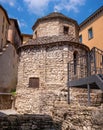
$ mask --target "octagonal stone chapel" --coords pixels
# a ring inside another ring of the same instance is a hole
[[[76,21],[70,18],[65,16],[60,13],[54,12],[50,14],[37,20],[35,24],[34,24],[32,28],[33,30],[33,39],[30,39],[26,44],[22,45],[19,49],[19,53],[20,59],[19,61],[18,74],[17,95],[15,106],[18,112],[23,113],[38,113],[46,114],[50,113],[55,104],[64,103],[68,103],[68,72],[69,74],[68,64],[70,61],[75,59],[79,56],[83,55],[87,55],[89,51],[88,47],[80,43],[79,42],[79,27]],[[78,73],[76,70],[76,65],[74,65],[74,73]],[[86,59],[84,56],[84,61],[86,61]]]

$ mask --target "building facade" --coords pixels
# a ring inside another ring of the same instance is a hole
[[[10,24],[8,16],[6,11],[0,4],[0,49],[1,51],[6,44],[7,42],[8,29]]]
[[[76,21],[63,15],[64,14],[56,13],[51,13],[51,14],[47,16],[37,20],[33,27],[34,32],[33,37],[35,39],[30,39],[27,43],[23,45],[19,48],[20,60],[18,68],[18,78],[17,91],[17,95],[15,107],[19,113],[41,113],[50,114],[52,109],[53,108],[55,104],[62,103],[67,103],[68,101],[68,75],[69,71],[68,66],[68,62],[74,59],[75,61],[78,56],[85,55],[87,55],[89,51],[88,47],[78,42],[79,38],[79,32],[78,25]],[[76,66],[74,66],[75,71],[73,72],[78,75],[78,70],[75,69]],[[86,61],[86,59],[84,56],[84,61]]]
[[[1,74],[0,81],[0,93],[9,93],[15,90],[16,89],[17,79],[17,72],[18,60],[18,56],[14,47],[11,43],[7,43],[6,48],[5,46],[5,51],[2,51],[1,55],[0,53],[0,76]]]
[[[22,38],[21,34],[17,20],[15,19],[10,18],[10,25],[8,31],[8,41],[10,41],[16,49],[22,44]]]
[[[9,19],[7,13],[5,9],[0,5],[0,76],[1,74],[0,81],[0,93],[9,93],[15,90],[16,89],[17,79],[17,73],[18,59],[18,55],[15,48],[17,48],[20,44],[21,46],[21,40],[22,42],[20,32],[17,22],[17,20],[11,19]]]
[[[29,34],[22,34],[23,45],[24,44],[28,41],[28,40],[33,38],[33,35]]]
[[[73,39],[78,42],[79,41],[78,36],[77,38],[79,32],[79,28],[76,21],[71,19],[71,18],[66,17],[61,14],[58,15],[58,13],[51,13],[51,14],[37,20],[35,24],[34,24],[32,28],[33,30],[33,39],[35,39],[39,37],[44,37],[59,36],[68,36],[72,41]],[[55,21],[54,19],[55,17]],[[44,28],[45,26],[45,30]]]
[[[103,6],[101,7],[90,16],[86,19],[80,24],[79,40],[79,41],[84,44],[88,46],[90,49],[94,47],[96,47],[102,50],[103,50],[103,35],[102,37],[103,31]]]

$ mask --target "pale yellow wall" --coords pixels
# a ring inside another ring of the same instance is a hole
[[[90,47],[90,49],[94,47],[96,47],[102,50],[103,50],[103,14],[97,18],[92,22],[89,24],[85,26],[86,27],[82,29],[79,34],[80,36],[82,33],[82,43],[83,43]],[[88,29],[91,28],[92,26],[93,32],[93,38],[92,39],[88,40]]]
[[[1,46],[4,47],[6,43],[8,30],[9,22],[8,24],[7,18],[3,10],[0,8],[0,47],[2,50]],[[2,27],[4,23],[4,28],[3,34],[2,31]],[[1,43],[1,42],[3,38],[3,43]],[[4,22],[3,21],[3,16],[4,18]]]
[[[32,39],[32,37],[28,35],[29,36],[23,35],[22,34],[23,40],[23,44],[27,44],[25,43],[30,39]]]

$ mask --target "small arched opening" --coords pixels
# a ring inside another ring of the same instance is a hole
[[[78,74],[77,73],[77,64],[78,56],[78,52],[76,51],[74,51],[73,55],[74,67],[74,75]]]

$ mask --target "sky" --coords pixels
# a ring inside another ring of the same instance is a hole
[[[0,0],[0,4],[4,7],[7,12],[9,17],[12,18],[14,18],[18,20],[19,28],[20,26],[21,33],[30,34],[32,34],[33,33],[32,28],[37,19],[47,15],[52,12],[59,12],[71,18],[76,20],[78,23],[79,24],[88,17],[95,11],[103,5],[103,0]]]

